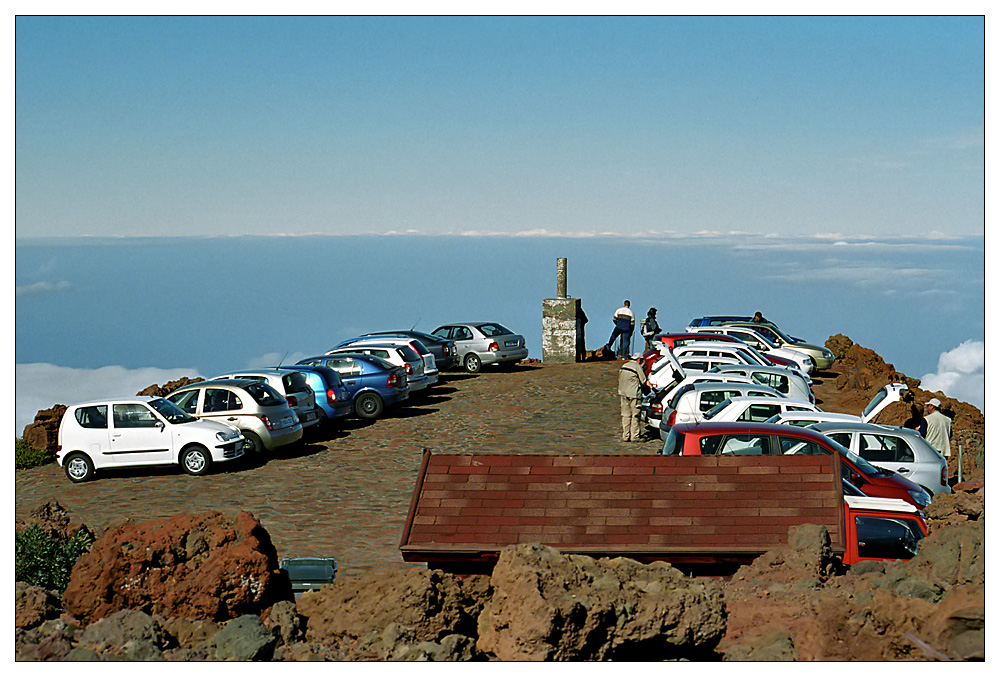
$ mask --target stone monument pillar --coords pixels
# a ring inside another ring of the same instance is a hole
[[[584,325],[588,320],[582,309],[580,299],[569,298],[567,294],[567,267],[565,258],[558,258],[556,264],[556,298],[543,299],[542,318],[542,361],[549,363],[567,363],[581,360],[585,352]]]

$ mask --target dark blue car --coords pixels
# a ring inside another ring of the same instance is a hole
[[[280,366],[276,369],[302,372],[306,377],[306,382],[315,394],[315,401],[320,417],[320,425],[324,426],[334,420],[351,414],[353,410],[353,404],[351,394],[345,386],[338,372],[328,367],[320,366],[298,365],[294,366]]]
[[[692,319],[688,326],[691,327],[706,327],[726,325],[732,323],[754,323],[754,316],[705,316]],[[763,325],[776,328],[778,326],[773,323],[765,319],[756,323]],[[788,337],[799,343],[806,343],[803,339],[791,336]]]
[[[306,358],[299,361],[298,365],[329,367],[339,374],[352,399],[354,414],[365,419],[377,419],[383,415],[387,407],[393,407],[409,397],[409,389],[405,370],[375,356],[355,353],[344,353],[333,355],[324,355]]]

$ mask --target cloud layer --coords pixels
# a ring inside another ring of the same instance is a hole
[[[40,410],[49,408],[58,403],[68,405],[106,396],[131,396],[153,384],[161,384],[183,377],[198,377],[197,369],[189,368],[165,369],[152,367],[133,369],[117,366],[108,366],[95,369],[70,368],[44,363],[15,364],[15,436],[20,437],[25,426],[33,421],[36,413]]]
[[[952,350],[942,353],[938,362],[937,372],[925,374],[921,379],[921,387],[926,390],[943,392],[946,396],[972,404],[985,412],[985,342],[968,340]]]

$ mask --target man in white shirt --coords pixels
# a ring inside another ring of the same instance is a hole
[[[946,457],[950,456],[951,419],[939,411],[941,404],[936,397],[926,403],[926,408],[929,413],[925,417],[927,428],[925,438],[927,442],[941,454]]]
[[[620,335],[621,339],[617,354],[620,359],[625,359],[629,356],[632,336],[635,324],[635,317],[633,312],[630,308],[630,300],[625,300],[623,306],[616,311],[613,317],[615,328],[605,347],[609,350],[613,350],[613,344]]]

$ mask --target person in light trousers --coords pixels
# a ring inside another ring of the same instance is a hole
[[[641,442],[641,423],[639,417],[639,402],[643,391],[648,388],[648,379],[640,364],[641,354],[636,354],[634,358],[625,362],[619,370],[618,391],[620,398],[622,433],[622,441],[627,442]]]

